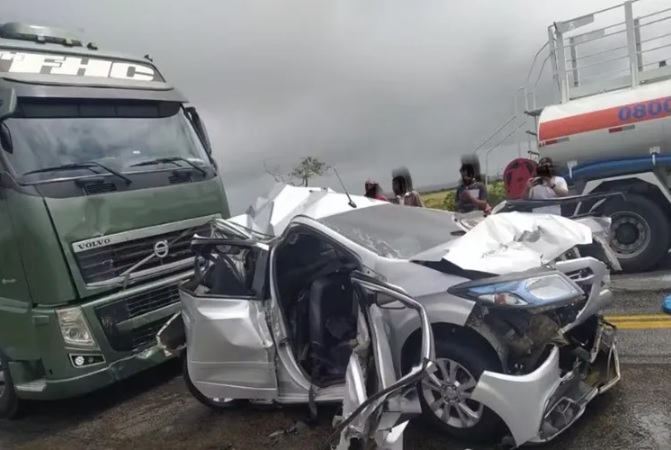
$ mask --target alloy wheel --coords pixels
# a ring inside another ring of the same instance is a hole
[[[446,358],[438,358],[436,362],[436,370],[423,381],[423,394],[432,412],[442,421],[451,427],[463,429],[475,426],[482,417],[484,409],[483,405],[471,399],[472,392],[477,382],[471,373],[463,366],[457,362]]]

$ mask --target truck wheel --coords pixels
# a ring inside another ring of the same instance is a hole
[[[231,409],[239,405],[240,401],[236,399],[211,399],[205,396],[198,390],[189,377],[186,352],[183,357],[183,378],[188,390],[197,401],[211,409],[219,411],[224,410]]]
[[[482,351],[480,346],[469,346],[468,342],[447,342],[436,339],[435,345],[437,370],[433,373],[441,382],[440,388],[424,381],[421,386],[419,398],[424,415],[429,422],[441,431],[458,439],[487,444],[498,442],[504,435],[505,427],[502,421],[493,411],[481,404],[470,399],[471,393],[484,370],[501,371],[501,365],[499,360],[487,353]]]
[[[0,352],[0,419],[13,419],[18,416],[19,412],[20,401],[16,393],[6,357]]]
[[[643,196],[635,194],[628,194],[624,200],[610,205],[605,205],[604,212],[611,217],[611,245],[616,254],[624,272],[642,272],[652,269],[666,256],[669,247],[670,235],[667,218],[663,211],[652,201]]]

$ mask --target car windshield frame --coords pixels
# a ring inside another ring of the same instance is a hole
[[[177,160],[148,165],[132,166],[137,163],[156,159],[185,158],[200,167],[211,167],[212,163],[205,146],[179,102],[151,101],[40,99],[19,102],[17,114],[4,120],[1,125],[11,138],[12,152],[3,151],[3,157],[15,177],[23,182],[40,182],[70,178],[78,178],[92,175],[91,169],[82,168],[67,168],[32,174],[26,172],[62,165],[100,163],[124,174],[133,174],[194,167],[186,162]]]
[[[453,213],[430,208],[413,207],[390,204],[382,204],[361,208],[354,209],[319,219],[317,221],[352,242],[363,247],[381,257],[399,260],[408,260],[417,255],[445,244],[461,236],[464,230],[455,220]]]

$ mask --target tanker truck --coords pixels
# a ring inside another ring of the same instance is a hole
[[[567,181],[573,196],[610,192],[622,192],[621,196],[612,197],[602,208],[612,218],[611,243],[624,272],[638,272],[653,269],[667,256],[671,243],[671,67],[671,33],[667,32],[671,21],[671,10],[643,0],[635,0],[566,21],[553,23],[548,29],[548,57],[544,63],[550,62],[557,101],[538,108],[537,99],[542,88],[539,82],[525,87],[526,114],[535,120],[535,130],[527,133],[536,137],[537,156],[552,158],[558,171]],[[578,214],[594,206],[583,201],[568,214]]]
[[[67,30],[21,23],[0,23],[0,419],[16,418],[25,399],[50,400],[85,394],[164,362],[165,355],[157,351],[156,334],[179,308],[178,284],[193,275],[193,258],[189,245],[194,233],[208,233],[211,219],[229,217],[226,195],[205,128],[195,108],[166,79],[150,58],[107,51]]]

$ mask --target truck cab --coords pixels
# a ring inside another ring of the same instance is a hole
[[[580,195],[620,191],[621,196],[613,198],[603,205],[604,211],[612,218],[611,243],[624,272],[638,272],[653,269],[666,257],[671,245],[671,113],[671,36],[668,32],[671,15],[670,10],[654,2],[630,1],[567,20],[554,22],[547,30],[549,39],[543,48],[547,56],[541,61],[542,50],[537,53],[524,89],[524,113],[534,121],[533,131],[527,132],[536,138],[536,156],[552,158],[559,173],[566,179],[573,194]],[[539,101],[543,94],[554,91],[555,99],[548,102]],[[595,205],[582,203],[573,213],[583,212]],[[548,71],[552,77],[543,78]]]
[[[164,353],[156,350],[156,333],[179,308],[178,284],[194,272],[189,240],[196,234],[208,234],[211,219],[229,217],[227,199],[205,128],[196,110],[179,91],[169,84],[150,58],[104,51],[66,30],[16,23],[0,24],[0,418],[12,418],[20,411],[21,399],[56,399],[85,394],[165,361]]]

